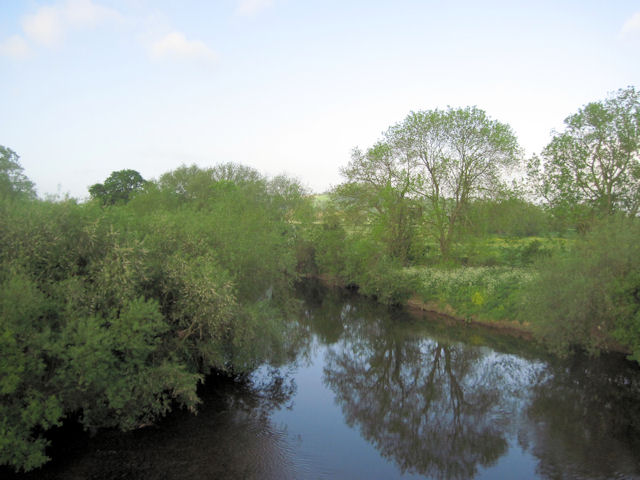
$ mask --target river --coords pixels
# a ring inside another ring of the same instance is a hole
[[[56,440],[55,461],[41,470],[18,478],[67,479],[381,479],[408,478],[451,479],[565,479],[640,478],[640,369],[617,356],[554,358],[526,342],[469,326],[453,325],[442,320],[388,309],[353,294],[308,287],[299,321],[299,335],[289,364],[259,367],[253,374],[241,381],[212,376],[201,390],[202,403],[197,416],[178,411],[152,426],[128,433],[104,432],[90,439],[78,431],[65,429],[66,440]]]

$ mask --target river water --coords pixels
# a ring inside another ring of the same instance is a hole
[[[197,416],[177,411],[155,425],[129,433],[105,432],[89,440],[77,431],[73,441],[58,442],[54,454],[58,459],[42,470],[20,478],[71,479],[392,479],[396,478],[477,479],[589,479],[640,478],[640,369],[619,357],[605,356],[595,359],[575,356],[565,360],[549,357],[529,343],[434,319],[387,309],[365,299],[339,291],[308,290],[290,363],[278,366],[263,366],[242,382],[212,376],[201,391],[203,403]]]

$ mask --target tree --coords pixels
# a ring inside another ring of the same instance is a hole
[[[538,192],[550,206],[575,211],[585,205],[597,213],[608,214],[624,212],[630,216],[637,215],[640,205],[640,94],[632,86],[618,91],[605,100],[587,104],[576,113],[565,119],[566,130],[561,133],[556,132],[553,139],[542,152],[542,160],[535,158],[530,162],[531,173],[536,182]]]
[[[19,156],[11,149],[0,145],[0,198],[4,199],[20,197],[35,198],[34,183],[27,178],[23,173],[23,169],[19,162]]]
[[[413,188],[412,164],[405,159],[393,155],[391,147],[386,142],[379,142],[364,153],[357,148],[353,150],[350,163],[341,172],[348,182],[335,189],[335,199],[344,205],[346,211],[368,220],[372,225],[376,237],[385,245],[390,256],[404,262],[408,257],[414,231],[416,209],[410,196]]]
[[[444,258],[449,255],[451,244],[471,199],[485,197],[499,186],[501,173],[518,163],[519,149],[517,140],[509,126],[489,118],[484,111],[475,107],[453,109],[411,112],[404,121],[390,128],[385,135],[386,141],[391,147],[391,155],[407,166],[407,170],[412,172],[414,193],[426,202],[426,220]]]
[[[110,176],[105,180],[104,184],[97,183],[89,187],[89,192],[92,198],[99,199],[104,205],[110,205],[128,202],[133,194],[143,189],[147,182],[136,170],[126,169],[112,172]]]

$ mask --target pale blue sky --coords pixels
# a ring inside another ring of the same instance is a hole
[[[249,165],[267,174],[288,173],[318,192],[340,182],[339,168],[348,162],[352,147],[368,148],[387,127],[401,120],[412,110],[478,105],[493,118],[511,125],[528,155],[539,152],[549,140],[552,128],[562,128],[562,120],[587,102],[605,98],[607,93],[630,85],[640,87],[640,1],[473,1],[191,0],[0,0],[0,143],[18,152],[26,174],[37,183],[38,194],[61,193],[84,199],[89,185],[103,181],[112,171],[127,168],[138,170],[145,178],[154,178],[184,163],[207,166],[230,161]]]

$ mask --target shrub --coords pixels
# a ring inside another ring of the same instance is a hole
[[[636,219],[610,218],[596,225],[566,253],[557,253],[550,258],[540,261],[537,265],[538,274],[529,285],[523,308],[526,317],[534,325],[539,336],[556,351],[565,352],[573,345],[580,344],[593,353],[612,347],[612,340],[617,340],[632,351],[633,358],[640,360],[640,274],[640,225]]]

